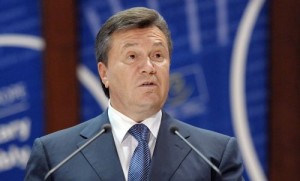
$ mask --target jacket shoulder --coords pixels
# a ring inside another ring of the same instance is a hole
[[[79,124],[62,130],[60,130],[38,138],[40,142],[42,142],[46,147],[51,145],[52,146],[74,145],[76,146],[77,143],[82,140],[86,139],[88,136],[85,135],[93,134],[100,130],[105,121],[106,121],[104,113],[103,114]]]

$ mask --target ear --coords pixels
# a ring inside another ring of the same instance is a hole
[[[108,70],[105,64],[101,62],[99,62],[98,65],[98,71],[99,75],[101,78],[102,83],[104,84],[107,89],[109,87],[109,83],[107,75],[107,70]]]

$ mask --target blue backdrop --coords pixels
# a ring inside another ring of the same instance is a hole
[[[0,1],[0,181],[13,180],[23,180],[25,167],[30,154],[33,139],[43,134],[43,114],[42,63],[42,59],[41,55],[44,44],[40,36],[40,5],[38,0],[11,0],[7,1]]]
[[[174,50],[171,67],[171,82],[170,93],[165,108],[171,114],[181,120],[197,126],[237,137],[242,152],[246,170],[245,176],[247,180],[265,180],[267,169],[268,137],[267,120],[268,84],[268,43],[268,0],[172,0],[168,1],[148,0],[80,0],[79,5],[80,34],[78,37],[81,43],[80,52],[81,63],[78,67],[78,78],[81,84],[81,120],[84,121],[101,113],[106,107],[106,99],[101,89],[97,71],[94,50],[94,42],[97,31],[107,18],[118,11],[135,6],[146,6],[157,10],[164,16],[170,27],[174,44]],[[44,134],[43,125],[42,51],[44,47],[44,43],[41,37],[41,29],[40,0],[9,0],[0,2],[0,180],[23,180],[24,169],[29,156],[33,139]]]
[[[97,115],[106,108],[106,100],[104,95],[100,94],[101,90],[97,72],[94,51],[94,41],[98,30],[105,20],[118,11],[135,6],[145,6],[158,10],[164,17],[169,24],[174,44],[174,50],[171,67],[171,81],[170,94],[164,109],[181,120],[197,126],[237,137],[243,156],[247,174],[245,174],[246,180],[265,180],[267,168],[267,146],[268,142],[267,131],[267,106],[268,44],[268,19],[267,2],[263,0],[188,0],[184,1],[180,0],[163,1],[153,0],[104,0],[100,2],[93,0],[80,0],[81,62],[78,70],[78,74],[81,85],[81,116],[82,122]]]

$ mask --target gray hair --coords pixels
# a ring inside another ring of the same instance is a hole
[[[163,33],[167,39],[170,58],[172,53],[172,42],[170,32],[167,24],[163,17],[155,10],[142,7],[136,7],[122,11],[121,11],[109,18],[104,24],[99,31],[97,35],[95,45],[96,59],[98,63],[103,62],[107,67],[108,57],[108,52],[111,47],[111,37],[113,33],[122,30],[127,30],[137,28],[145,28],[149,27],[154,26],[158,27]],[[109,97],[109,91],[102,83],[102,87],[107,97]]]

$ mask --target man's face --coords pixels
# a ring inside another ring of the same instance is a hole
[[[138,29],[124,30],[113,33],[111,40],[110,49],[108,53],[108,63],[106,67],[103,63],[98,63],[98,68],[102,81],[108,89],[109,87],[111,104],[117,110],[136,121],[140,121],[154,114],[161,109],[167,98],[169,87],[169,74],[170,60],[167,40],[164,34],[156,27]]]

